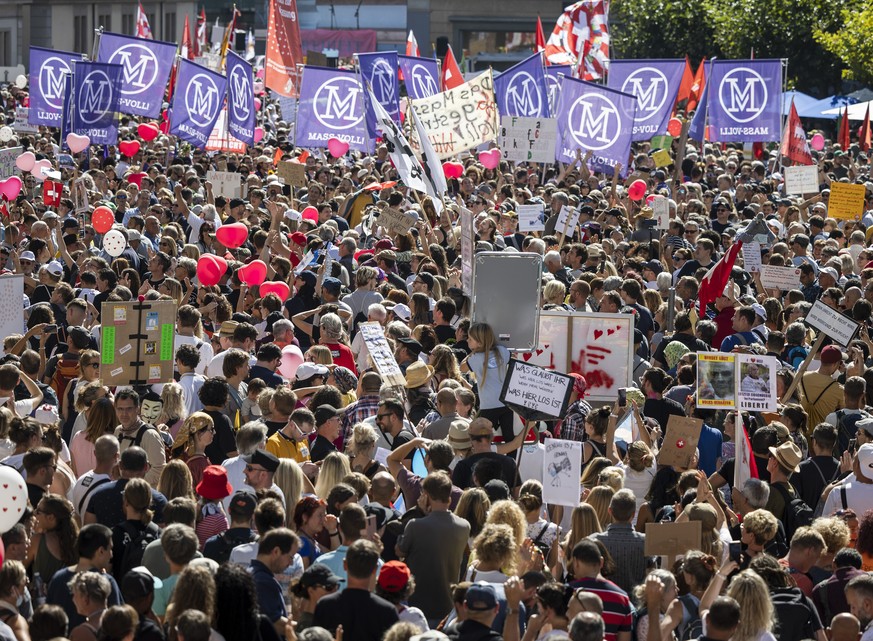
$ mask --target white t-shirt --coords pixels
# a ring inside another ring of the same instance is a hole
[[[851,482],[844,483],[840,486],[835,487],[829,494],[827,498],[822,512],[823,516],[828,516],[832,514],[843,507],[842,502],[842,494],[841,487],[845,487],[846,501],[847,507],[851,509],[857,514],[863,514],[868,510],[873,509],[873,484],[868,484],[860,483],[856,480]]]
[[[200,355],[200,361],[195,369],[195,373],[204,375],[207,367],[211,362],[214,356],[214,351],[212,346],[208,340],[203,340],[196,337],[176,334],[174,344],[174,356],[179,347],[184,344],[188,344],[193,345],[198,348]],[[217,375],[221,375],[220,371]]]
[[[252,494],[256,493],[255,489],[245,483],[245,479],[244,472],[246,464],[240,455],[226,460],[221,465],[226,469],[228,481],[234,489],[229,496],[222,500],[226,511],[229,510],[230,503],[233,493],[237,491],[244,491]],[[283,504],[286,508],[284,494],[280,488],[274,483],[271,488],[272,491],[279,495]]]
[[[110,475],[95,472],[92,469],[79,477],[69,491],[67,497],[73,505],[78,515],[81,517],[85,514],[92,497],[93,497],[95,484],[99,487],[106,484],[105,480],[111,481]]]

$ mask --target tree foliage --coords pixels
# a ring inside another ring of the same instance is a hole
[[[610,7],[610,32],[615,50],[619,58],[680,58],[686,55],[696,64],[705,56],[711,57],[713,53],[713,30],[707,15],[704,3],[699,0],[615,0]]]
[[[845,78],[867,84],[873,83],[873,40],[870,36],[873,31],[873,2],[868,0],[859,6],[841,11],[841,28],[832,30],[817,28],[814,33],[815,40],[826,50],[838,58],[844,66],[843,74]]]

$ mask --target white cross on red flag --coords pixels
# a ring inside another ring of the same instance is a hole
[[[147,16],[140,2],[138,6],[136,22],[136,36],[140,38],[148,39],[152,40],[153,38],[152,32],[148,20]]]

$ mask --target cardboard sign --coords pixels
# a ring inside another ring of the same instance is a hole
[[[568,206],[564,205],[558,215],[555,226],[555,233],[565,233],[568,237],[573,235],[580,216],[579,210]]]
[[[505,159],[516,162],[552,162],[554,158],[557,135],[557,118],[539,118],[502,116],[500,124],[500,130],[498,134],[498,144]]]
[[[671,415],[668,420],[666,431],[661,448],[658,454],[658,464],[685,468],[689,467],[700,437],[703,424],[703,420],[673,415]],[[730,383],[733,385],[733,378]]]
[[[304,187],[308,184],[306,173],[306,169],[305,165],[297,162],[280,162],[277,167],[277,174],[281,182],[296,188]]]
[[[804,320],[808,325],[829,337],[841,345],[846,346],[854,339],[860,327],[860,323],[827,306],[820,300],[816,300]]]
[[[21,176],[21,172],[16,165],[16,160],[23,152],[23,147],[14,147],[12,148],[0,149],[0,175],[4,179],[13,175]]]
[[[735,353],[710,352],[698,352],[696,402],[697,406],[714,409],[736,409],[735,371]]]
[[[801,195],[807,193],[818,193],[819,187],[819,173],[817,165],[797,166],[785,167],[783,172],[785,184],[785,193]]]
[[[864,185],[860,185],[837,182],[833,182],[830,186],[830,194],[828,202],[828,216],[840,219],[855,220],[859,220],[863,214],[865,209],[865,205],[866,189]]]
[[[760,243],[753,241],[742,245],[741,250],[743,258],[743,268],[749,273],[756,273],[760,271],[762,266],[761,247]]]
[[[544,230],[546,220],[543,204],[532,204],[528,205],[519,205],[516,211],[518,215],[518,229],[520,233],[525,233]]]
[[[768,289],[789,290],[800,288],[800,280],[801,270],[797,267],[784,267],[768,265],[762,265],[760,268],[760,275],[763,286]]]
[[[569,376],[511,358],[500,396],[500,400],[527,420],[547,420],[559,418],[564,415],[572,391],[574,379]]]
[[[359,324],[359,329],[370,356],[377,370],[382,377],[383,381],[394,387],[405,386],[406,380],[397,363],[395,358],[388,345],[382,326],[377,322],[367,322]]]
[[[128,385],[147,385],[173,381],[175,354],[174,345],[177,304],[173,301],[103,302],[101,313],[101,359],[100,378],[107,386]]]
[[[700,549],[702,530],[702,523],[698,521],[685,521],[677,523],[657,523],[651,522],[646,524],[644,554],[648,556],[666,556],[670,557],[684,554],[690,550]]]
[[[4,305],[0,305],[0,330],[3,336],[9,336],[23,333],[25,329],[22,311],[24,306],[24,276],[20,274],[16,275],[9,274],[0,276],[0,300],[4,300]]]
[[[213,195],[222,196],[229,199],[236,198],[240,198],[242,194],[242,189],[241,174],[235,172],[211,170],[207,172],[206,179],[213,184]]]
[[[582,449],[582,442],[545,438],[544,443],[543,470],[543,502],[552,505],[561,505],[574,507],[579,504],[581,492],[580,479],[581,475]]]
[[[652,201],[651,205],[653,213],[653,217],[656,222],[656,228],[665,230],[669,229],[670,213],[669,200],[663,196],[656,196]]]
[[[773,412],[777,411],[776,384],[776,373],[780,367],[779,361],[776,357],[737,353],[736,384],[738,404],[740,410]]]
[[[460,207],[460,214],[459,219],[461,230],[461,256],[462,260],[461,271],[461,275],[462,289],[467,296],[471,296],[473,292],[473,284],[474,274],[473,270],[475,247],[474,219],[472,213],[468,208]]]
[[[660,168],[667,167],[673,164],[673,160],[669,152],[665,149],[658,149],[652,153],[652,158],[655,163],[656,168]]]
[[[403,235],[409,232],[413,225],[415,225],[417,219],[413,216],[403,212],[398,209],[388,207],[380,211],[377,220],[378,225],[389,232]]]

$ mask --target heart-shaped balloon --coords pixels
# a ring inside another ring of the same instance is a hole
[[[817,133],[812,136],[812,138],[809,145],[815,150],[818,151],[822,151],[825,146],[825,138],[821,133]]]
[[[22,171],[31,171],[36,161],[36,158],[33,152],[28,151],[23,153],[16,158],[16,167]]]
[[[458,162],[454,162],[448,161],[443,163],[442,167],[446,178],[450,179],[454,179],[458,178],[462,176],[464,171],[464,166]]]
[[[70,150],[74,153],[79,153],[85,151],[90,145],[90,138],[86,135],[81,135],[73,133],[69,133],[66,138],[66,142]]]
[[[225,273],[227,268],[227,262],[222,258],[212,254],[205,254],[200,257],[197,266],[197,276],[201,285],[206,286],[213,286],[218,284]]]
[[[20,178],[16,176],[12,176],[4,180],[0,181],[0,195],[8,201],[13,201],[20,193],[22,186],[22,182]]]
[[[265,281],[267,272],[267,266],[262,260],[255,260],[247,264],[237,270],[237,274],[241,282],[251,287],[260,285]]]
[[[637,180],[632,183],[628,189],[628,195],[631,200],[638,200],[642,199],[645,194],[647,189],[647,185],[645,181],[641,180]]]
[[[121,255],[127,246],[127,242],[128,240],[126,234],[117,229],[111,229],[103,236],[103,248],[111,257],[117,257]]]
[[[303,220],[308,220],[318,224],[318,210],[313,206],[308,206],[301,212],[301,216]]]
[[[45,180],[48,174],[53,168],[51,161],[47,159],[43,159],[35,162],[30,171],[32,175],[37,181],[41,182]]]
[[[255,98],[254,103],[256,111],[260,111],[261,109],[262,103],[260,99],[259,98]]]
[[[141,147],[140,141],[132,140],[130,141],[123,141],[118,144],[118,148],[121,153],[125,156],[129,158],[133,157],[140,151]]]
[[[349,151],[349,144],[337,138],[332,138],[328,140],[328,151],[335,159],[343,156]]]
[[[137,132],[140,138],[147,142],[154,140],[160,133],[160,127],[155,123],[143,123],[138,125]]]
[[[148,176],[143,172],[136,172],[138,173],[129,174],[124,178],[130,183],[136,184],[139,187],[141,187],[142,179]]]
[[[0,469],[0,514],[0,534],[8,531],[18,522],[27,506],[28,495],[25,482],[20,474],[14,467],[3,465]]]
[[[490,150],[481,152],[478,155],[479,162],[487,169],[494,169],[498,167],[501,159],[501,151],[495,148]]]
[[[114,214],[111,209],[105,206],[99,206],[93,211],[91,218],[91,223],[97,233],[104,234],[110,230],[115,223]]]
[[[296,376],[297,369],[305,360],[303,355],[299,347],[295,345],[287,345],[282,349],[281,362],[277,369],[282,377],[291,380]]]
[[[264,138],[265,132],[263,128],[259,126],[255,127],[253,136],[254,138],[254,143],[258,143]],[[346,149],[348,146],[346,143]]]
[[[275,294],[284,302],[289,298],[291,291],[287,283],[283,281],[268,281],[261,284],[259,288],[259,294],[263,297],[271,293]]]
[[[221,244],[230,249],[234,249],[243,245],[246,241],[248,237],[248,227],[243,223],[234,223],[220,226],[216,231],[216,238]]]

